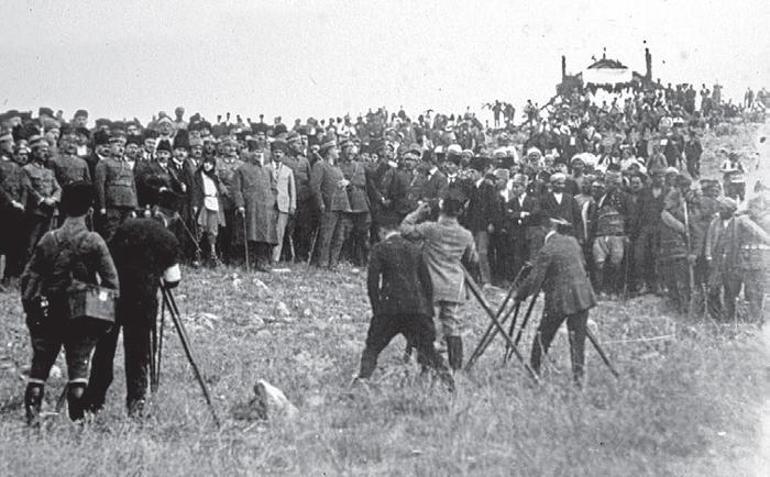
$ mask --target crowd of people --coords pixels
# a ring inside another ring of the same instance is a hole
[[[456,116],[426,112],[413,119],[403,111],[371,110],[353,120],[350,116],[300,120],[287,127],[278,116],[270,123],[226,115],[211,123],[197,113],[188,119],[180,106],[172,116],[161,112],[148,123],[97,119],[91,127],[87,111],[79,109],[69,121],[49,108],[40,108],[37,115],[12,110],[0,115],[0,186],[4,223],[15,224],[2,232],[3,286],[12,288],[42,234],[60,224],[59,203],[62,187],[79,180],[92,184],[97,204],[88,224],[109,243],[117,227],[130,217],[152,216],[161,220],[178,239],[185,261],[194,266],[234,265],[268,271],[279,262],[308,261],[319,267],[336,268],[342,259],[365,265],[379,219],[389,213],[402,219],[424,202],[437,210],[440,199],[450,190],[462,192],[466,202],[461,224],[473,234],[480,260],[476,275],[483,286],[507,286],[539,248],[543,239],[527,221],[538,210],[570,223],[570,232],[582,245],[593,282],[601,297],[666,291],[680,309],[688,303],[692,286],[708,285],[716,269],[709,260],[715,240],[709,233],[714,218],[732,216],[746,195],[745,159],[736,151],[722,150],[724,181],[700,177],[703,132],[735,111],[705,87],[696,105],[691,86],[617,89],[612,101],[596,102],[593,89],[577,88],[563,93],[541,108],[529,102],[517,126],[511,110],[498,128],[483,124],[470,110]],[[761,223],[765,206],[755,200],[742,216]],[[752,259],[728,264],[735,270],[751,266]],[[759,283],[745,278],[747,296],[758,295],[750,289]],[[748,237],[734,243],[753,245],[757,239]],[[493,109],[505,111],[504,103],[496,101]],[[695,281],[688,279],[691,264],[695,269]]]
[[[155,116],[150,122],[97,120],[90,128],[88,111],[78,110],[70,120],[44,107],[34,116],[13,110],[0,115],[0,217],[6,225],[0,237],[4,289],[21,289],[33,346],[33,363],[25,397],[28,421],[37,420],[47,374],[61,346],[66,349],[69,379],[67,396],[73,420],[102,407],[110,383],[118,332],[122,326],[127,359],[127,402],[130,413],[141,413],[147,385],[148,346],[157,309],[159,278],[178,284],[177,260],[195,267],[226,265],[268,272],[277,264],[299,261],[334,270],[342,260],[369,267],[368,289],[374,313],[358,378],[371,376],[379,353],[396,333],[404,333],[424,364],[434,367],[451,388],[455,384],[434,346],[433,307],[436,311],[452,370],[461,369],[463,358],[459,305],[464,299],[465,265],[482,288],[515,286],[517,302],[543,290],[548,311],[541,322],[529,365],[538,374],[541,356],[563,320],[579,337],[572,342],[574,379],[579,383],[583,373],[583,343],[588,311],[600,299],[623,299],[631,294],[665,294],[678,312],[691,314],[697,291],[705,314],[717,320],[734,320],[741,290],[751,319],[760,320],[770,267],[770,193],[757,181],[752,198],[746,198],[746,159],[737,151],[720,149],[722,181],[701,176],[702,134],[726,119],[764,111],[758,100],[735,106],[705,89],[696,103],[691,85],[671,87],[612,87],[610,99],[598,100],[597,88],[575,88],[561,93],[542,107],[528,101],[517,126],[513,109],[497,100],[491,108],[504,114],[504,124],[484,125],[470,110],[454,116],[427,111],[413,120],[403,109],[391,114],[383,107],[352,120],[349,116],[284,124],[279,116],[271,124],[228,114],[211,123],[198,114],[186,119],[184,107]],[[68,315],[64,282],[74,280],[119,290],[116,327],[69,327],[66,320],[48,320],[47,315]],[[82,365],[93,352],[92,372]]]

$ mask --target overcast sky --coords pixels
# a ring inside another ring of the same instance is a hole
[[[770,2],[766,0],[717,1],[701,0],[697,2],[653,0],[638,2],[614,0],[525,1],[521,0],[309,1],[169,1],[89,0],[71,1],[4,1],[2,37],[4,66],[0,68],[1,108],[34,109],[42,105],[63,110],[68,118],[81,106],[97,117],[148,119],[155,112],[185,105],[189,114],[199,111],[210,119],[228,110],[256,120],[261,111],[268,120],[280,114],[286,123],[297,117],[355,114],[383,105],[415,112],[430,108],[445,112],[460,112],[497,98],[520,105],[529,97],[539,101],[548,100],[560,78],[560,55],[566,54],[568,72],[579,72],[607,47],[607,55],[638,71],[644,72],[644,39],[653,54],[653,76],[667,82],[721,82],[728,96],[741,97],[747,86],[770,85]]]

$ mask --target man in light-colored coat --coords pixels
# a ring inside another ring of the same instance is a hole
[[[424,203],[416,210],[405,217],[401,226],[402,235],[411,240],[422,240],[424,257],[431,278],[434,304],[438,309],[438,316],[447,345],[449,362],[452,369],[457,370],[462,367],[462,345],[459,306],[465,301],[466,295],[463,263],[476,265],[479,261],[472,234],[458,223],[457,218],[463,209],[463,200],[459,193],[450,190],[441,202],[438,221],[419,222],[429,216],[431,208],[428,203]]]
[[[284,239],[284,236],[290,217],[294,215],[297,207],[297,197],[295,181],[292,169],[283,163],[288,151],[287,144],[283,140],[277,139],[271,145],[271,153],[272,161],[265,167],[271,174],[277,190],[276,203],[277,210],[276,219],[276,236],[277,242],[272,251],[272,261],[274,264],[280,261]]]

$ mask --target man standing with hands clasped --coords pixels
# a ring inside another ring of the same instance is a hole
[[[533,343],[530,364],[533,370],[539,374],[542,354],[547,351],[560,325],[566,320],[569,333],[573,374],[576,384],[581,385],[584,372],[584,350],[589,309],[596,305],[595,295],[586,271],[585,262],[581,247],[575,238],[557,233],[557,227],[569,225],[561,219],[550,218],[541,211],[532,215],[531,225],[543,227],[545,235],[544,245],[532,260],[533,268],[516,292],[514,299],[520,302],[541,290],[545,293],[544,312]]]

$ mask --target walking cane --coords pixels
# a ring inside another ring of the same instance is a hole
[[[311,246],[309,252],[306,265],[306,269],[309,269],[312,261],[316,246],[318,237],[320,232],[320,223],[315,231],[311,242]]]
[[[250,273],[250,259],[248,249],[247,229],[246,222],[245,212],[239,214],[242,219],[243,239],[245,267],[247,273]]]
[[[465,280],[474,296],[485,311],[492,320],[498,330],[511,345],[511,338],[506,334],[504,329],[498,320],[475,282],[465,267],[462,265]],[[537,375],[514,346],[513,351],[515,355],[529,375],[536,383],[539,383],[539,379]]]
[[[694,314],[694,290],[695,284],[693,264],[689,262],[689,256],[692,252],[691,247],[691,238],[689,226],[689,214],[686,199],[683,199],[683,205],[685,228],[685,237],[688,256],[687,260],[688,270],[689,292],[688,315],[691,319]]]
[[[590,330],[586,326],[586,335],[600,356],[603,361],[615,378],[620,378],[618,371],[614,368],[603,350],[599,344],[598,341]]]

